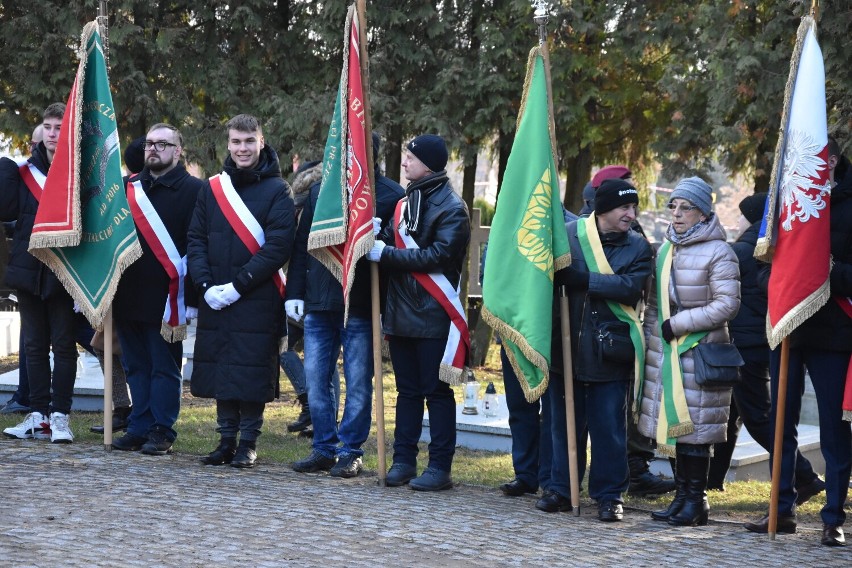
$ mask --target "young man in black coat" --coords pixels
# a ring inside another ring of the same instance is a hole
[[[7,437],[49,439],[55,443],[70,443],[74,438],[69,423],[76,369],[77,354],[75,342],[76,325],[72,299],[51,270],[27,250],[43,186],[57,147],[65,108],[64,103],[52,103],[43,113],[43,141],[37,145],[30,159],[20,165],[7,158],[0,159],[0,215],[4,221],[16,221],[6,280],[6,284],[17,291],[27,363],[31,411],[19,425],[3,430]],[[50,361],[51,349],[53,353],[53,370]]]
[[[277,153],[265,143],[260,123],[253,115],[240,114],[227,123],[229,153],[221,174],[210,178],[199,196],[189,231],[188,268],[200,296],[195,348],[191,392],[196,396],[216,399],[218,431],[221,436],[219,446],[202,461],[210,465],[229,463],[234,467],[252,468],[256,459],[256,442],[262,427],[265,404],[275,399],[279,390],[279,344],[284,332],[284,287],[282,267],[288,262],[293,248],[295,227],[294,204],[288,184],[282,179]]]
[[[181,366],[186,325],[196,312],[196,294],[186,275],[185,261],[188,228],[203,181],[190,175],[180,162],[183,141],[179,130],[167,124],[155,124],[148,132],[144,142],[144,170],[128,179],[127,196],[144,254],[123,273],[113,304],[114,315],[133,402],[126,434],[112,443],[116,449],[130,451],[141,450],[143,454],[162,455],[169,453],[177,434],[173,427],[179,414],[182,385]]]

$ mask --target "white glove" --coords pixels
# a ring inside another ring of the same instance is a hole
[[[188,321],[194,319],[198,317],[198,309],[194,307],[187,306],[186,309],[185,316]]]
[[[374,236],[378,235],[381,229],[381,225],[382,221],[381,218],[375,217],[374,216],[372,220],[373,222],[373,232]]]
[[[226,303],[226,305],[230,305],[239,300],[241,296],[236,290],[232,283],[228,283],[223,286],[220,286],[220,296]]]
[[[370,251],[368,251],[367,256],[368,260],[375,262],[379,262],[382,254],[382,252],[386,245],[383,241],[377,240],[374,244]]]
[[[81,308],[78,302],[75,301],[73,307],[74,314],[75,313],[79,313],[81,312]]]
[[[220,287],[211,287],[204,293],[204,298],[205,300],[211,308],[218,311],[227,306],[227,305],[221,297],[221,295],[218,289]]]
[[[304,314],[304,301],[297,299],[285,301],[284,305],[287,316],[297,322],[301,320]]]

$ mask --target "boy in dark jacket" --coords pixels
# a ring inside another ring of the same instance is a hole
[[[74,439],[69,424],[69,414],[71,410],[77,358],[75,339],[76,325],[72,299],[51,270],[28,251],[30,238],[44,183],[56,150],[65,109],[64,103],[52,103],[43,113],[43,141],[37,145],[29,160],[18,164],[6,158],[0,159],[0,214],[4,221],[16,220],[11,253],[6,276],[6,284],[17,290],[30,390],[30,407],[32,411],[20,424],[3,430],[7,437],[49,439],[54,443],[70,443]],[[51,370],[50,355],[51,347],[53,352],[53,369]]]

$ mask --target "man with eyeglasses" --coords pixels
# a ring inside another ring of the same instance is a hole
[[[16,220],[5,284],[17,290],[30,392],[30,412],[19,425],[4,429],[5,436],[23,439],[49,439],[54,443],[69,443],[74,440],[69,421],[76,372],[75,319],[72,299],[51,270],[28,252],[29,241],[46,177],[58,145],[66,105],[58,101],[48,106],[43,113],[43,140],[36,146],[30,159],[17,163],[6,158],[0,159],[0,215],[4,221]],[[53,369],[50,360],[51,347],[53,352]]]
[[[163,455],[170,452],[177,435],[174,425],[178,417],[182,386],[181,364],[187,325],[197,312],[195,291],[186,274],[187,233],[198,194],[205,183],[189,174],[181,162],[183,140],[179,130],[170,125],[161,123],[150,127],[143,143],[144,167],[141,172],[128,178],[126,188],[130,208],[143,250],[142,256],[123,273],[114,301],[113,309],[133,403],[126,434],[112,443],[117,450],[138,451],[148,455]]]
[[[257,457],[256,442],[261,432],[265,404],[277,398],[279,390],[279,342],[285,326],[283,268],[290,259],[295,233],[295,206],[289,186],[282,178],[277,154],[265,141],[260,123],[255,116],[240,113],[227,123],[228,151],[222,173],[209,179],[197,202],[189,232],[188,265],[198,291],[205,301],[200,301],[191,389],[194,396],[216,399],[218,431],[221,437],[218,447],[201,461],[206,465],[230,465],[237,468],[252,468]]]

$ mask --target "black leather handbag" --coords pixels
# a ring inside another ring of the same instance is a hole
[[[703,388],[730,388],[741,381],[741,368],[745,363],[734,343],[699,343],[691,349],[693,354],[694,372],[696,383]],[[681,307],[676,291],[676,285],[674,271],[672,271],[671,278],[675,288],[674,299],[679,312]]]
[[[745,363],[735,345],[730,343],[699,343],[692,349],[693,355],[695,382],[703,388],[729,388],[741,382],[741,368]]]

